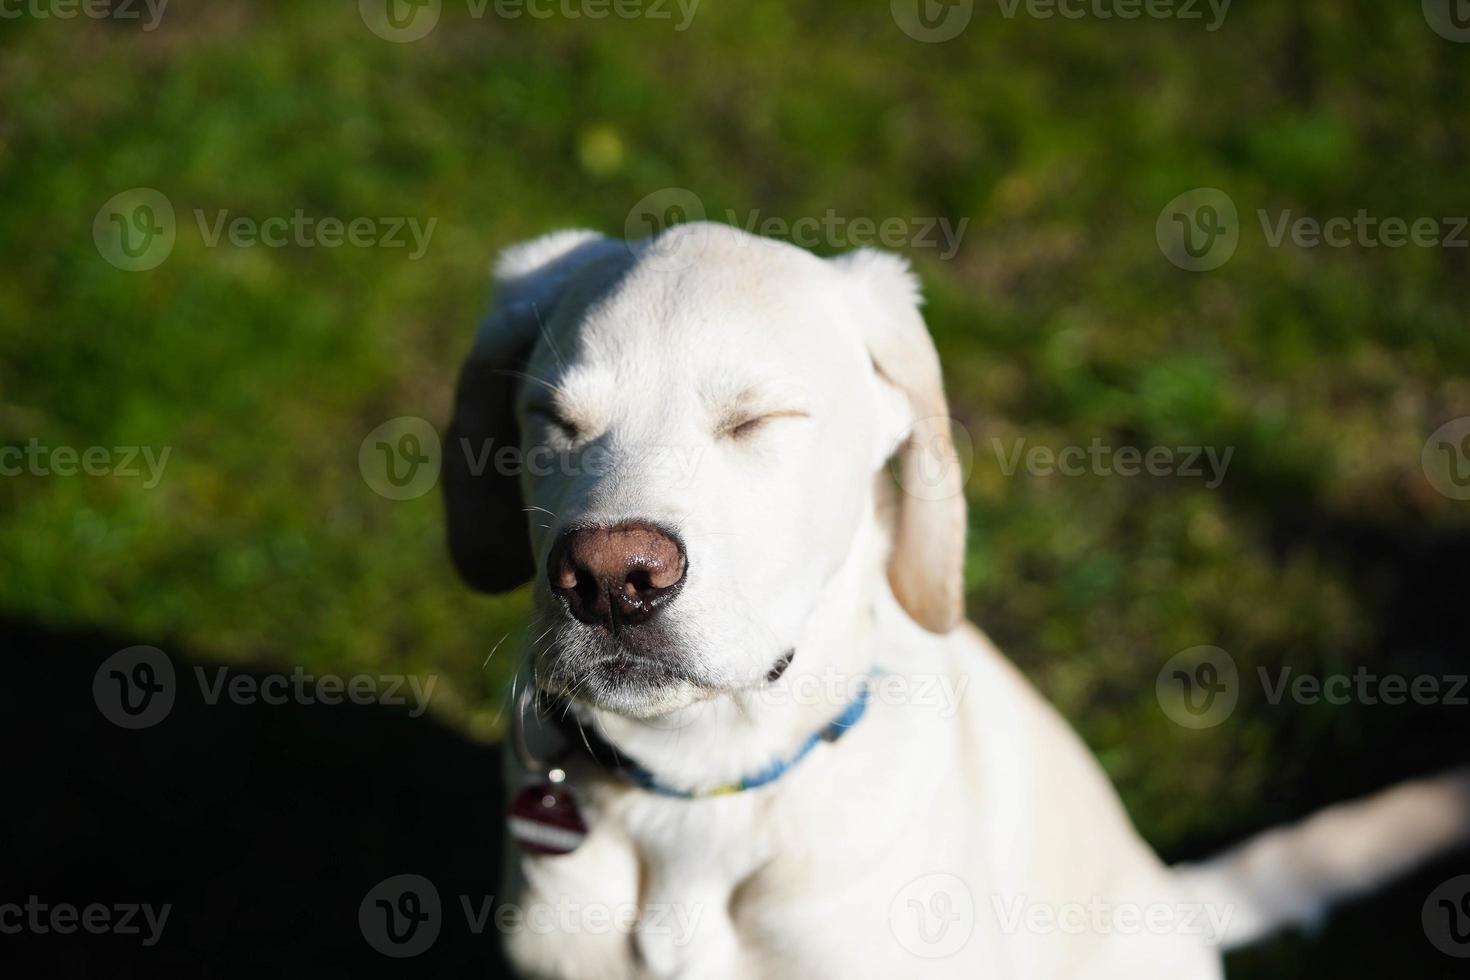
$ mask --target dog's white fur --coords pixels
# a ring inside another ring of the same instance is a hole
[[[588,473],[573,464],[520,482],[537,574],[536,681],[575,699],[578,718],[668,784],[696,789],[727,783],[783,757],[840,711],[842,700],[798,692],[845,690],[872,670],[962,696],[953,701],[876,694],[865,718],[839,742],[821,745],[778,783],[743,793],[685,802],[631,788],[585,761],[566,764],[592,832],[576,853],[532,858],[509,846],[509,902],[542,924],[511,930],[507,948],[525,976],[555,978],[977,977],[1204,980],[1221,976],[1220,948],[1317,915],[1325,904],[1463,839],[1470,813],[1470,781],[1463,774],[1412,786],[1265,838],[1211,864],[1171,872],[1139,838],[1092,753],[978,630],[960,621],[965,502],[948,432],[938,359],[919,315],[918,284],[901,259],[866,251],[831,261],[723,226],[696,223],[632,245],[584,232],[559,232],[509,250],[497,264],[498,305],[480,332],[471,363],[514,365],[521,448],[546,445],[574,461],[595,444],[617,464]],[[653,520],[676,530],[686,543],[690,568],[682,593],[661,615],[680,680],[632,685],[597,666],[596,639],[555,605],[543,581],[553,536],[572,523]],[[651,910],[642,924],[596,927],[594,917],[632,908]],[[743,438],[727,434],[730,417],[774,416]],[[478,409],[463,383],[457,425],[472,431]],[[775,684],[764,675],[788,649],[796,660]],[[898,491],[886,465],[897,457]]]

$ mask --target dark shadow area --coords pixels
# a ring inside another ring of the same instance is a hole
[[[133,643],[104,635],[60,632],[0,619],[7,671],[2,718],[7,800],[0,826],[0,927],[1,975],[32,978],[276,977],[353,978],[383,975],[486,978],[504,975],[492,920],[478,933],[461,897],[476,913],[497,888],[502,807],[498,754],[406,709],[377,705],[267,704],[208,703],[192,668],[218,669],[170,647],[176,674],[174,705],[153,727],[128,731],[105,718],[93,694],[93,679],[106,658]],[[440,899],[439,933],[427,950],[410,958],[390,958],[368,944],[358,911],[379,881],[405,873],[431,881]],[[109,931],[93,931],[53,916],[64,905],[108,907]],[[6,903],[26,906],[32,896],[47,907],[17,933]],[[158,918],[164,905],[172,906],[153,946],[147,917],[126,907],[150,905]],[[261,671],[230,669],[230,676],[262,677]],[[127,916],[136,933],[117,935]]]
[[[103,716],[93,684],[103,661],[138,641],[0,620],[8,670],[1,730],[6,748],[8,800],[0,830],[0,903],[106,906],[115,921],[128,905],[171,906],[155,945],[143,914],[133,914],[134,934],[24,930],[0,936],[6,975],[42,978],[265,977],[495,977],[509,974],[499,956],[494,922],[475,919],[497,887],[502,806],[498,754],[402,707],[207,703],[193,669],[219,667],[164,644],[176,671],[176,700],[165,718],[148,728],[128,731]],[[1382,644],[1413,653],[1413,663],[1439,676],[1465,671],[1461,637],[1454,628],[1467,541],[1342,519],[1282,518],[1273,539],[1282,552],[1305,547],[1352,568]],[[1333,726],[1330,755],[1280,760],[1250,825],[1188,842],[1170,860],[1203,856],[1267,826],[1465,759],[1470,709],[1443,706],[1350,707]],[[1470,872],[1470,853],[1460,853],[1339,910],[1313,935],[1287,935],[1231,957],[1234,975],[1259,977],[1388,976],[1470,977],[1470,960],[1452,960],[1427,941],[1421,915],[1425,900],[1442,881]],[[427,950],[406,959],[385,956],[365,937],[358,910],[381,881],[409,873],[431,881],[439,899],[439,933]],[[1282,712],[1272,716],[1289,729],[1308,713]],[[1280,745],[1312,741],[1286,729]],[[263,677],[261,670],[230,668],[231,676]]]
[[[1296,752],[1273,760],[1267,791],[1257,808],[1258,819],[1226,836],[1191,841],[1170,859],[1201,858],[1271,825],[1301,818],[1325,806],[1363,796],[1411,777],[1428,775],[1470,762],[1470,683],[1456,688],[1470,671],[1461,611],[1470,585],[1470,533],[1415,523],[1410,506],[1381,509],[1404,517],[1385,519],[1332,513],[1312,503],[1283,504],[1280,497],[1257,496],[1236,499],[1241,508],[1265,517],[1269,547],[1283,560],[1301,551],[1346,570],[1359,609],[1372,628],[1363,650],[1346,651],[1347,659],[1379,673],[1443,679],[1445,698],[1435,704],[1351,704],[1277,711],[1273,715],[1276,745],[1321,747],[1322,752]],[[1423,916],[1427,898],[1446,880],[1470,873],[1470,849],[1448,856],[1365,898],[1340,906],[1314,933],[1281,936],[1233,956],[1230,965],[1242,975],[1261,977],[1369,976],[1461,979],[1470,975],[1470,960],[1448,956],[1429,941]],[[1457,947],[1470,957],[1470,942]]]

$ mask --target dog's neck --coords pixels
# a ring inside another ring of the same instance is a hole
[[[639,720],[594,708],[590,717],[604,738],[666,784],[693,790],[731,783],[790,754],[811,735],[833,720],[859,691],[872,670],[879,653],[872,612],[875,582],[882,583],[882,560],[887,546],[877,522],[868,520],[858,532],[845,562],[825,585],[820,600],[806,623],[791,665],[776,680],[754,689],[722,694],[655,720]]]

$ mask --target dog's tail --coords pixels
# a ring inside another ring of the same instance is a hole
[[[1333,903],[1372,890],[1438,854],[1470,842],[1470,771],[1469,767],[1429,778],[1403,783],[1362,800],[1333,806],[1297,824],[1269,830],[1204,863],[1179,865],[1173,871],[1189,896],[1203,904],[1231,911],[1222,944],[1226,949],[1248,944],[1288,926],[1312,926]]]

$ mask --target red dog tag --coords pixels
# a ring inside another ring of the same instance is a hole
[[[526,787],[516,795],[508,810],[508,824],[511,835],[527,853],[539,855],[564,855],[575,851],[586,838],[588,829],[570,788],[546,783],[538,783]]]

